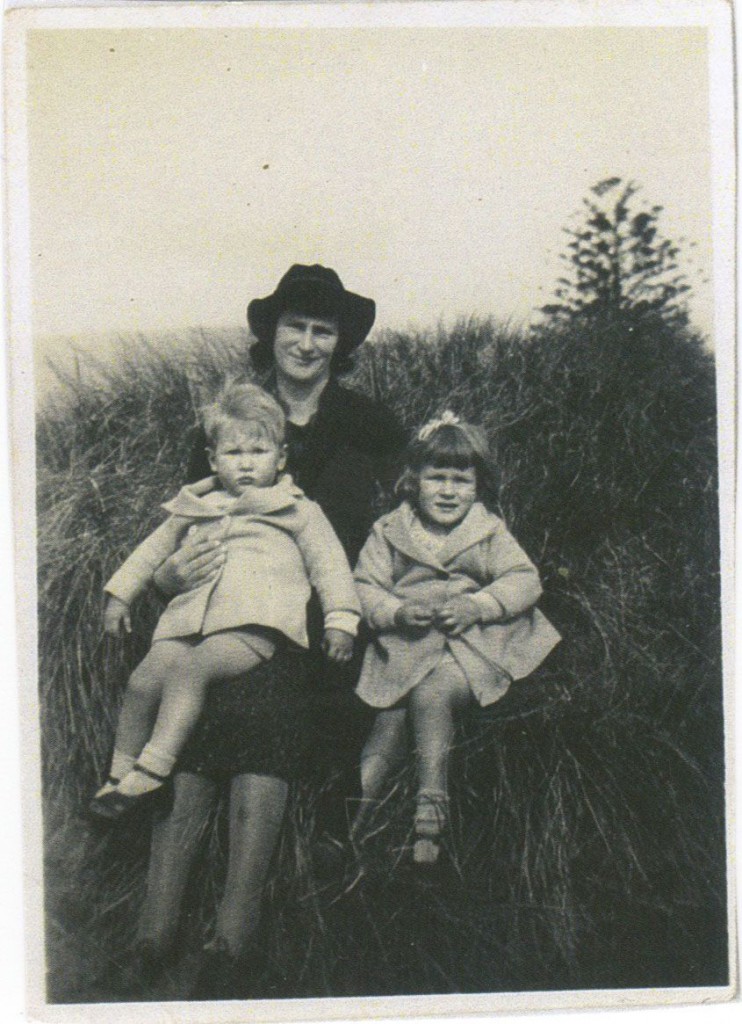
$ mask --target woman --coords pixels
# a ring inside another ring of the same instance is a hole
[[[290,783],[300,770],[308,747],[332,749],[349,730],[325,719],[328,740],[318,739],[313,724],[329,703],[309,681],[330,674],[315,643],[313,658],[288,648],[274,656],[270,672],[258,669],[246,680],[211,686],[203,718],[181,759],[174,781],[172,810],[154,825],[146,898],[140,925],[140,954],[144,967],[160,963],[171,950],[189,872],[220,783],[229,782],[230,815],[228,871],[212,943],[206,954],[197,995],[207,998],[240,994],[219,989],[217,979],[236,971],[259,921],[263,889],[283,818]],[[292,265],[271,295],[250,302],[247,312],[248,324],[256,340],[250,354],[264,386],[273,391],[288,413],[288,467],[298,485],[323,508],[353,564],[377,513],[385,484],[392,478],[394,461],[405,440],[401,429],[389,412],[370,400],[338,385],[337,376],[350,365],[350,355],[367,336],[376,315],[373,301],[346,290],[336,272],[325,267]],[[218,571],[221,555],[218,545],[202,541],[180,549],[157,570],[156,583],[166,594],[180,593],[202,583]],[[188,479],[197,480],[209,474],[203,435],[194,444]],[[333,692],[337,703],[354,701],[349,685]],[[318,635],[316,614],[310,606],[310,637]]]

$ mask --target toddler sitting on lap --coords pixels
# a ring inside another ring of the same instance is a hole
[[[130,604],[151,582],[156,568],[189,536],[219,541],[224,557],[217,577],[173,598],[159,620],[150,650],[131,676],[124,695],[108,780],[94,796],[89,809],[98,816],[115,819],[158,790],[171,772],[202,710],[209,682],[240,676],[272,657],[278,643],[286,641],[307,648],[306,607],[312,586],[318,592],[325,618],[324,649],[331,661],[350,660],[360,609],[346,555],[324,513],[285,474],[285,416],[277,401],[252,384],[232,384],[203,412],[209,462],[215,475],[183,489],[165,508],[171,516],[135,550],[105,586],[104,629],[112,637],[131,630]]]

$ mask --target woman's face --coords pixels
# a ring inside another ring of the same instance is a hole
[[[336,318],[323,318],[286,310],[279,316],[276,327],[274,346],[274,356],[277,374],[297,383],[310,384],[328,380],[330,373],[330,363],[339,339],[339,324]]]

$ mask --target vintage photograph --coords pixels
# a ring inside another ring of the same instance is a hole
[[[29,984],[37,1014],[130,1008],[139,1020],[156,1004],[184,1005],[182,1020],[236,1020],[245,1000],[254,1019],[481,1012],[487,1009],[723,1001],[736,993],[730,702],[733,664],[734,140],[731,9],[726,3],[412,2],[41,5],[5,11],[10,400],[26,854],[38,882],[26,891]]]

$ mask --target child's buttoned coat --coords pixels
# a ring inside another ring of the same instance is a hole
[[[215,488],[217,481],[213,477],[182,488],[176,498],[163,506],[171,515],[132,554],[106,585],[104,590],[129,604],[151,582],[155,569],[180,546],[187,534],[223,541],[227,559],[215,579],[173,598],[159,620],[153,640],[212,633],[248,625],[258,625],[278,630],[300,646],[307,647],[306,607],[312,585],[317,590],[325,615],[336,610],[359,614],[360,610],[351,572],[343,549],[322,510],[286,477],[270,488],[249,488],[237,499]]]
[[[534,607],[542,591],[537,570],[498,517],[476,502],[463,521],[452,530],[437,555],[416,541],[412,528],[414,513],[406,502],[400,507],[377,521],[360,555],[355,574],[364,617],[373,630],[373,639],[367,649],[357,694],[373,707],[390,707],[419,683],[449,650],[481,705],[489,704],[503,696],[511,679],[519,679],[534,671],[561,637],[545,616]],[[439,609],[448,599],[460,595],[481,595],[482,623],[470,627],[454,638],[433,627],[418,636],[404,635],[395,624],[395,614],[405,600],[416,599]]]

